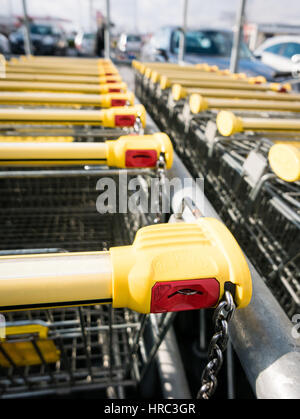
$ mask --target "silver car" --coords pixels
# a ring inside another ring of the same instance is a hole
[[[118,50],[121,57],[122,58],[132,59],[139,58],[142,46],[142,38],[140,35],[134,34],[128,34],[124,33],[120,35],[117,45]]]
[[[95,33],[81,32],[76,35],[75,40],[74,42],[77,53],[80,56],[94,56],[95,54],[95,49],[96,35]]]

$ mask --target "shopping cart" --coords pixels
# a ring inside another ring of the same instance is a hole
[[[7,338],[0,347],[1,383],[2,397],[12,397],[45,395],[54,393],[102,389],[102,395],[124,397],[125,388],[130,392],[140,380],[142,371],[150,360],[146,353],[144,340],[137,340],[142,325],[149,331],[148,319],[127,309],[116,309],[112,310],[110,306],[102,305],[74,308],[60,308],[58,303],[58,308],[10,312],[5,314]],[[149,215],[141,213],[109,214],[102,215],[97,212],[96,203],[99,192],[96,188],[99,178],[108,177],[118,185],[120,174],[125,177],[125,173],[115,169],[72,167],[65,168],[49,167],[45,169],[20,166],[15,170],[4,168],[1,172],[1,254],[14,255],[65,252],[93,252],[131,243],[136,231],[143,225],[151,224],[158,215]],[[156,169],[137,169],[133,167],[125,171],[128,178],[139,175],[145,183],[155,176]],[[65,165],[71,154],[65,149]],[[143,145],[143,139],[134,136],[135,141],[140,140],[139,147]],[[76,274],[82,262],[72,271]],[[163,331],[164,327],[161,323],[158,330]],[[23,145],[18,143],[17,149]],[[49,156],[49,148],[45,155]],[[23,160],[25,155],[21,152]]]
[[[227,289],[233,292],[238,308],[247,305],[251,297],[250,274],[245,260],[235,241],[222,224],[213,219],[202,218],[195,224],[160,224],[139,230],[132,246],[121,246],[131,244],[136,231],[142,226],[163,221],[162,213],[146,214],[142,211],[100,215],[96,210],[97,192],[94,179],[99,176],[112,177],[121,174],[114,169],[64,169],[32,170],[32,161],[30,166],[18,171],[6,168],[2,173],[3,208],[2,223],[5,228],[1,245],[5,257],[0,258],[2,279],[10,277],[11,282],[1,281],[1,311],[6,312],[7,339],[0,346],[0,364],[4,372],[0,382],[3,397],[35,396],[64,392],[101,389],[110,397],[123,397],[144,380],[156,353],[174,318],[174,311],[214,306]],[[154,175],[164,182],[164,166],[167,170],[172,164],[172,151],[170,141],[162,133],[145,138],[130,137],[108,143],[107,163],[112,148],[113,165],[123,167],[127,152],[138,149],[138,158],[136,166],[127,165],[126,176],[141,175],[143,186]],[[1,155],[17,166],[29,164],[25,150],[40,162],[45,152],[50,160],[51,154],[38,144],[6,143],[1,146]],[[71,148],[90,148],[86,145],[65,143],[62,151],[55,143],[56,165],[61,160],[73,162],[70,152]],[[153,319],[149,328],[149,311],[164,314]],[[147,160],[147,154],[152,157],[155,149],[157,166]],[[25,288],[18,283],[20,272],[26,281]],[[126,147],[121,159],[119,144],[126,142]],[[103,151],[103,144],[89,144],[95,153],[95,146]],[[18,158],[17,151],[23,144],[22,159]],[[80,157],[90,163],[87,154]],[[47,282],[47,293],[44,283],[43,277]],[[113,308],[104,304],[112,302]],[[123,197],[117,203],[124,203]],[[145,167],[138,170],[133,167]],[[48,165],[54,162],[43,162]]]

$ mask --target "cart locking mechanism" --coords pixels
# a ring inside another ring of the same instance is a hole
[[[230,283],[235,290],[235,301],[238,308],[247,306],[250,302],[252,290],[251,278],[247,263],[239,246],[227,228],[218,220],[211,218],[202,218],[194,224],[164,224],[146,227],[139,230],[132,246],[110,248],[113,268],[113,307],[128,307],[142,313],[158,313],[215,307],[223,296]]]
[[[173,149],[172,144],[168,136],[163,133],[157,133],[152,135],[133,135],[123,136],[116,140],[111,140],[104,143],[74,143],[70,142],[56,143],[20,142],[6,142],[0,143],[0,165],[10,166],[39,165],[99,165],[103,164],[111,167],[124,168],[155,168],[160,155],[163,153],[165,160],[167,170],[172,167],[173,155]]]

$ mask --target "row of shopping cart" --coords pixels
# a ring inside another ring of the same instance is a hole
[[[300,310],[300,205],[299,201],[300,191],[300,123],[299,119],[300,95],[292,92],[288,84],[269,83],[262,77],[248,77],[244,74],[235,74],[204,64],[184,66],[164,63],[143,63],[134,61],[133,65],[135,72],[135,84],[136,94],[160,128],[171,136],[176,151],[195,178],[205,178],[205,194],[233,233],[290,318]]]
[[[152,359],[144,340],[151,324],[147,316],[124,307],[111,309],[112,294],[109,249],[114,246],[129,245],[140,227],[153,223],[154,218],[143,213],[117,212],[109,208],[102,214],[95,204],[101,192],[101,179],[111,180],[118,189],[120,176],[125,175],[130,179],[137,176],[148,184],[155,175],[158,157],[164,149],[168,166],[172,155],[167,136],[144,136],[145,112],[141,105],[134,106],[134,96],[127,88],[114,65],[106,60],[46,57],[21,57],[7,62],[5,76],[0,82],[1,168],[1,208],[0,231],[1,279],[8,275],[7,263],[11,264],[15,281],[10,283],[6,291],[1,289],[1,311],[5,312],[5,336],[0,345],[0,389],[2,397],[23,397],[97,390],[100,397],[123,397],[137,393],[136,388]],[[161,320],[152,346],[156,345],[165,329],[165,323]],[[94,283],[98,270],[99,282]],[[116,206],[121,198],[118,192]]]
[[[163,200],[167,201],[167,173],[173,163],[173,145],[165,133],[145,134],[146,113],[143,105],[134,105],[134,98],[111,61],[60,57],[18,57],[6,62],[4,78],[0,82],[0,307],[1,317],[0,332],[0,396],[6,398],[36,396],[97,389],[103,397],[121,398],[140,394],[142,386],[148,386],[154,369],[153,361],[178,311],[216,307],[221,302],[217,319],[222,316],[221,349],[211,352],[210,365],[220,366],[228,332],[224,325],[234,309],[246,307],[251,298],[251,278],[247,263],[236,241],[224,225],[216,219],[201,217],[192,224],[183,223],[179,213],[171,217],[171,210],[163,211]],[[214,369],[203,377],[200,396],[206,398],[214,392],[216,384]],[[158,385],[152,385],[151,397],[160,395]]]

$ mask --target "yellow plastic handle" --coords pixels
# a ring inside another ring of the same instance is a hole
[[[138,119],[139,118],[143,127],[146,125],[146,113],[143,105],[137,105],[133,106],[113,107],[108,109],[96,110],[52,109],[31,109],[27,108],[23,109],[15,108],[0,108],[0,120],[2,124],[34,124],[41,125],[45,124],[62,125],[97,125],[110,128],[121,127],[133,127]]]
[[[237,116],[233,113],[229,111],[222,111],[218,114],[216,122],[218,129],[221,135],[226,136],[230,136],[240,132],[249,131],[261,132],[268,131],[275,131],[279,132],[283,131],[290,132],[300,132],[300,123],[299,119],[277,118],[242,118]]]
[[[112,303],[114,307],[128,308],[141,313],[176,311],[215,307],[223,297],[226,290],[230,291],[238,308],[246,307],[251,300],[252,288],[251,275],[243,253],[232,235],[222,222],[212,218],[201,218],[196,223],[190,224],[182,223],[153,225],[139,229],[132,246],[112,247],[109,252],[92,252],[57,254],[9,256],[0,258],[0,304],[2,312],[19,310]]]
[[[43,142],[8,142],[0,143],[0,165],[11,166],[32,166],[36,165],[40,166],[73,165],[99,165],[104,164],[112,167],[125,168],[155,168],[160,155],[164,155],[167,170],[172,167],[173,157],[173,149],[172,144],[168,136],[163,133],[157,133],[152,135],[145,135],[139,136],[133,135],[123,136],[116,140],[111,140],[104,143],[99,143]]]
[[[0,79],[0,90],[4,92],[12,91],[37,92],[51,92],[78,93],[95,94],[118,93],[127,91],[127,84],[122,82],[122,83],[95,84],[83,83],[62,83],[46,82],[14,81],[10,80]]]
[[[109,93],[101,95],[97,94],[67,93],[45,92],[0,92],[0,104],[11,105],[29,105],[52,106],[74,107],[89,106],[107,108],[117,106],[134,105],[134,95],[132,92],[122,93]]]
[[[243,110],[266,111],[291,112],[300,112],[300,104],[296,102],[284,100],[260,100],[229,98],[206,98],[199,94],[196,93],[191,95],[189,100],[190,108],[191,112],[195,114],[202,112],[208,109],[232,109]]]
[[[211,218],[202,218],[195,224],[165,224],[146,227],[139,230],[132,246],[111,248],[110,252],[113,266],[113,307],[127,307],[142,313],[186,310],[196,308],[201,308],[206,305],[215,306],[222,297],[227,287],[233,287],[235,294],[235,302],[239,308],[247,306],[251,299],[252,290],[251,275],[245,258],[237,243],[227,228],[218,220]]]

